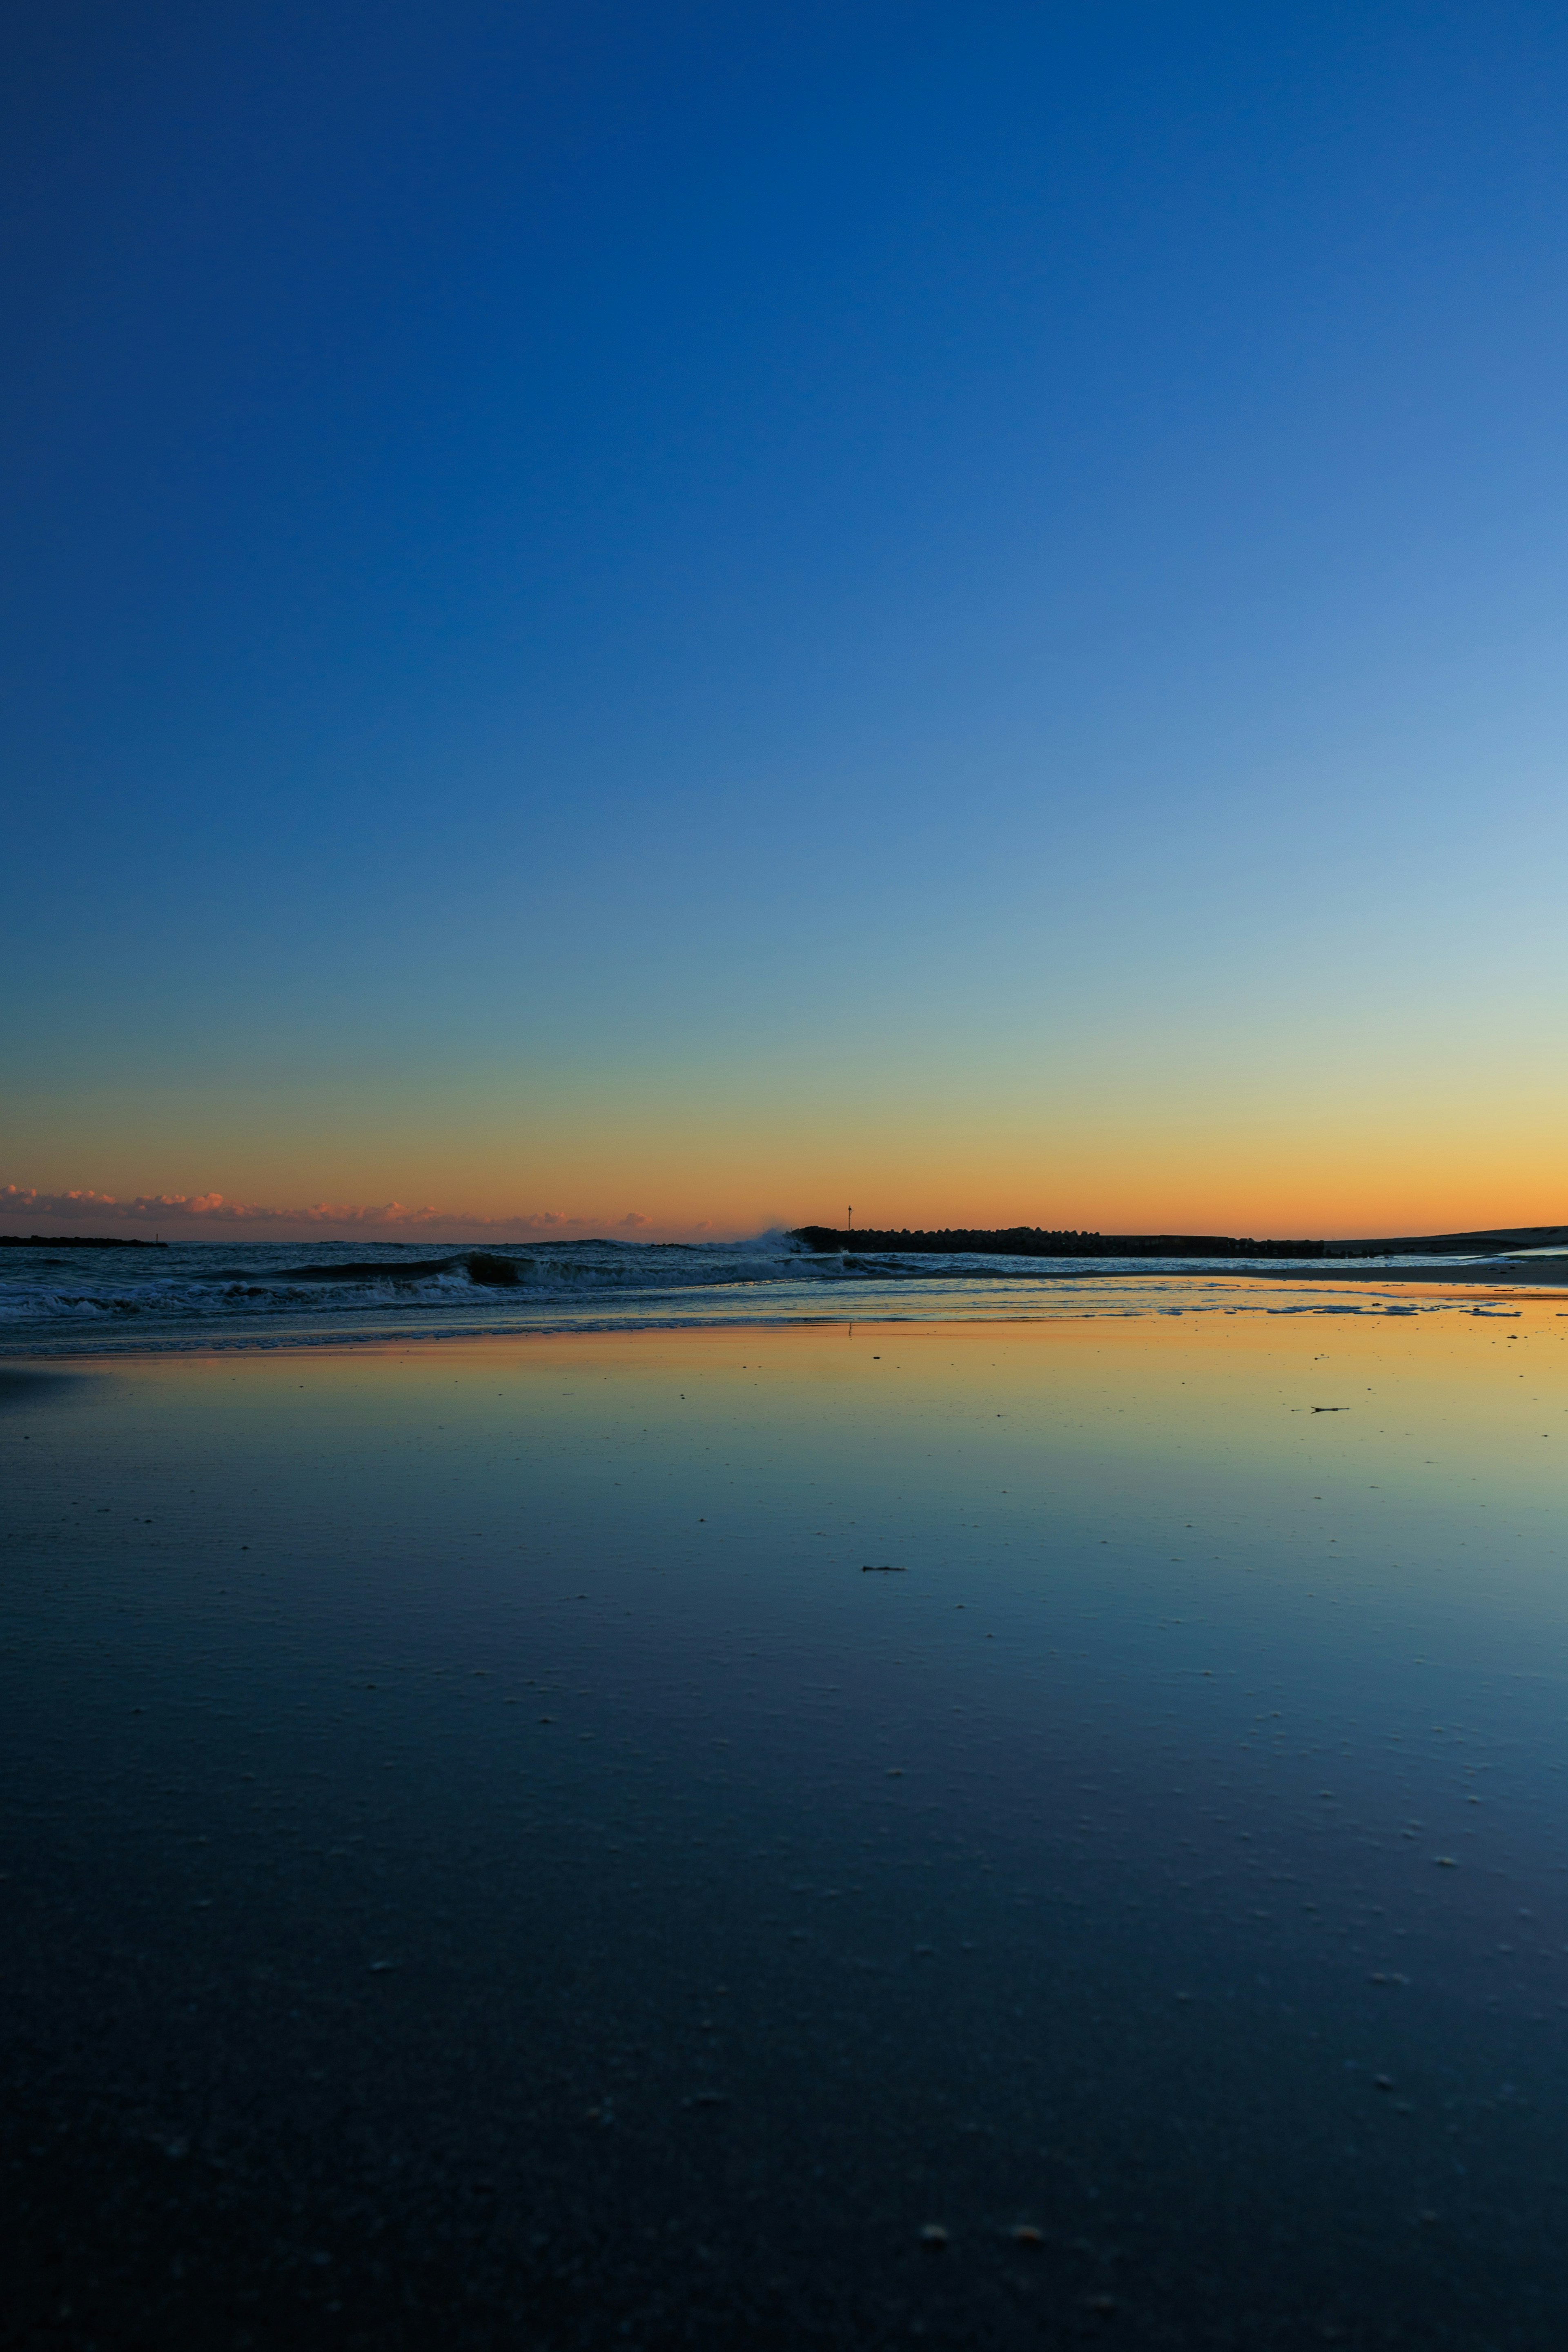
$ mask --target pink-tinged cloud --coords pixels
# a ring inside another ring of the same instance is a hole
[[[565,1238],[608,1232],[633,1234],[652,1230],[653,1220],[634,1211],[613,1222],[548,1210],[494,1216],[423,1204],[415,1208],[394,1201],[381,1204],[317,1203],[297,1207],[279,1207],[233,1201],[218,1192],[143,1195],[123,1198],[85,1188],[55,1193],[9,1184],[0,1187],[0,1224],[55,1223],[76,1232],[132,1226],[192,1239],[201,1233],[247,1227],[259,1239],[270,1230],[283,1239],[303,1230],[328,1239],[337,1234],[376,1233],[391,1238],[438,1230],[455,1235],[474,1233],[517,1239]]]

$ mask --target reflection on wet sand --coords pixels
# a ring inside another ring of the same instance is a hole
[[[1118,2341],[1542,2345],[1561,2322],[1568,1944],[1562,1507],[1568,1313],[1501,1296],[1474,1312],[1333,1318],[1295,1311],[1011,1326],[874,1325],[521,1339],[52,1370],[5,1410],[3,1715],[12,1836],[6,1868],[9,2251],[26,2342],[1031,2345],[1112,2329]]]

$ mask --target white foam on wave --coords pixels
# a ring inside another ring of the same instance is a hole
[[[1327,1263],[1299,1265],[1295,1297],[1279,1300],[1279,1261],[1001,1257],[973,1253],[928,1255],[808,1249],[776,1229],[737,1240],[659,1244],[606,1238],[484,1246],[342,1244],[174,1244],[150,1266],[146,1252],[68,1253],[45,1246],[0,1252],[0,1350],[9,1355],[127,1347],[258,1346],[441,1332],[605,1329],[851,1318],[920,1321],[1239,1310],[1237,1276],[1260,1286],[1244,1304],[1276,1313],[1412,1313],[1413,1307],[1361,1289],[1352,1307]]]
[[[47,1250],[19,1252],[0,1266],[0,1324],[121,1322],[137,1318],[226,1322],[279,1313],[330,1316],[343,1310],[497,1303],[521,1290],[535,1297],[634,1291],[652,1293],[773,1282],[804,1269],[785,1237],[768,1234],[747,1242],[689,1246],[594,1241],[454,1251],[435,1261],[424,1253],[414,1262],[390,1249],[375,1262],[339,1245],[322,1245],[309,1263],[300,1245],[222,1250],[224,1264],[208,1271],[200,1259],[220,1254],[207,1245],[185,1245],[172,1255],[168,1271],[149,1276],[142,1256],[93,1266],[89,1279],[78,1261],[56,1276]],[[824,1276],[839,1266],[832,1260],[819,1270]]]

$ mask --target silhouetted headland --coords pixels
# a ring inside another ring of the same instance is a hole
[[[128,1236],[46,1236],[34,1234],[27,1236],[17,1234],[0,1234],[0,1246],[68,1248],[132,1248],[165,1249],[170,1246],[160,1240],[150,1241]]]
[[[1568,1226],[1499,1229],[1434,1235],[1331,1239],[1282,1239],[1169,1234],[1114,1234],[1063,1229],[836,1229],[808,1224],[790,1235],[815,1251],[862,1250],[881,1253],[976,1254],[1029,1257],[1180,1258],[1238,1257],[1300,1260],[1421,1255],[1426,1258],[1568,1248]]]

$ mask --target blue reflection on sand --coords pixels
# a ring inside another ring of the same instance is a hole
[[[238,2168],[374,2302],[365,2219],[397,2235],[406,2294],[445,2294],[457,2229],[475,2310],[528,2308],[574,2342],[772,2339],[1019,2343],[1111,2320],[1131,2341],[1206,2340],[1250,2317],[1280,2338],[1536,2344],[1561,2313],[1568,1935],[1562,1486],[1564,1317],[1533,1302],[1506,1318],[1092,1319],[1008,1329],[892,1325],[538,1339],[35,1372],[5,1413],[5,1740],[13,1810],[8,2045],[28,2114],[108,2116],[127,2145],[178,2146],[218,2181]]]

